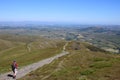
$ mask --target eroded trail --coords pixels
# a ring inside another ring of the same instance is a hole
[[[66,52],[65,49],[68,44],[67,42],[63,47],[63,51],[59,54],[55,56],[45,59],[35,63],[29,65],[22,68],[18,70],[17,78],[16,79],[22,78],[24,76],[30,72],[35,70],[45,65],[45,64],[49,64],[50,63],[54,60],[67,54],[69,54],[69,52]],[[8,74],[14,74],[12,72],[8,72],[0,75],[0,80],[15,80],[11,77],[8,77]]]

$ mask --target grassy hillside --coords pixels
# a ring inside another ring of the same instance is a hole
[[[29,43],[35,41],[36,39],[40,39],[42,38],[38,36],[26,35],[12,34],[7,34],[3,33],[5,34],[0,34],[0,39],[7,40],[7,41],[16,42]],[[9,32],[9,31],[8,30],[8,32]]]
[[[53,40],[42,38],[36,38],[35,40],[33,36],[33,38],[30,37],[29,39],[28,35],[27,37],[23,38],[24,37],[16,37],[20,39],[17,40],[16,38],[9,38],[10,41],[9,41],[5,43],[10,45],[10,48],[5,50],[4,49],[1,51],[0,52],[0,73],[6,72],[11,70],[11,66],[10,66],[13,60],[16,60],[18,62],[20,69],[23,66],[33,63],[46,58],[53,56],[60,53],[62,50],[63,46],[65,43],[64,41],[58,40]],[[12,45],[15,45],[11,42],[21,43],[22,44],[12,47]],[[29,41],[30,38],[32,39],[33,39],[32,43],[31,41],[30,43]],[[0,43],[2,43],[1,40]],[[1,46],[2,48],[2,45]]]
[[[67,51],[68,51],[71,53],[67,55],[56,60],[55,60],[50,64],[46,65],[39,69],[30,73],[24,77],[18,80],[120,80],[120,75],[119,77],[120,72],[120,68],[119,70],[120,64],[120,55],[116,54],[110,54],[110,53],[93,46],[86,43],[78,42],[70,42],[68,46],[67,47]]]
[[[23,43],[19,43],[6,40],[0,39],[0,51],[6,50],[17,46],[22,44]]]
[[[46,37],[44,38],[57,39],[74,40],[84,41],[89,42],[100,48],[105,49],[103,50],[109,51],[113,53],[120,53],[120,29],[118,24],[118,26],[112,25],[35,25],[37,26],[33,25],[27,25],[23,26],[17,25],[19,26],[0,26],[0,39],[3,39],[9,41],[27,42],[28,43],[32,42],[39,38],[39,36]]]

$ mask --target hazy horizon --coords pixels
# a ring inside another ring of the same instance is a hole
[[[120,24],[105,24],[91,23],[84,23],[70,22],[54,22],[40,21],[0,21],[0,25],[4,25],[8,26],[13,25],[18,25],[16,26],[21,25],[31,25],[29,24],[34,25],[93,25],[96,26],[94,25],[99,26],[105,26],[112,25],[110,26],[115,25],[120,26]]]

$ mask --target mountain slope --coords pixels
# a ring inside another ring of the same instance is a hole
[[[120,78],[119,74],[120,70],[119,68],[120,66],[120,55],[112,54],[110,54],[110,53],[95,47],[86,43],[78,42],[70,42],[67,47],[67,51],[71,52],[70,53],[70,54],[63,57],[59,58],[51,63],[51,64],[46,65],[39,69],[30,73],[21,79],[18,80],[119,80]]]
[[[6,40],[0,39],[0,51],[3,51],[11,48],[16,47],[20,45],[21,45],[23,44],[19,42],[15,42]]]
[[[13,60],[16,60],[18,62],[19,66],[20,67],[33,63],[46,58],[53,56],[60,53],[62,50],[62,48],[65,43],[65,41],[57,40],[53,40],[42,38],[38,38],[37,40],[30,42],[29,41],[29,37],[25,42],[20,41],[24,44],[19,45],[9,49],[1,51],[0,54],[0,59],[1,57],[0,64],[0,73],[6,72],[11,70],[10,68],[12,67],[10,66]],[[44,43],[48,42],[47,43],[47,44]],[[19,40],[18,43],[20,42]],[[40,45],[41,47],[38,46]],[[22,40],[24,41],[24,39]]]

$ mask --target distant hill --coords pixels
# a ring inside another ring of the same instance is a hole
[[[0,35],[1,39],[15,41],[26,42],[27,41],[28,43],[33,41],[38,38],[41,37],[52,39],[57,39],[70,41],[73,40],[83,41],[88,42],[98,47],[103,49],[108,50],[114,53],[119,53],[120,45],[120,26],[118,25],[69,25],[61,24],[63,25],[55,24],[47,24],[45,25],[42,24],[38,25],[22,25],[14,26],[6,25],[8,26],[2,25],[0,27]],[[26,37],[30,36],[29,37],[29,38]],[[15,37],[15,40],[14,39]]]
[[[119,46],[120,42],[120,29],[117,27],[115,27],[117,29],[111,29],[114,28],[114,27],[110,28],[112,27],[87,27],[89,28],[80,29],[80,33],[84,36],[84,40],[89,42],[95,45],[96,46],[97,46],[104,49],[108,48],[109,49],[113,49],[118,50],[119,47],[120,49],[120,44]]]

